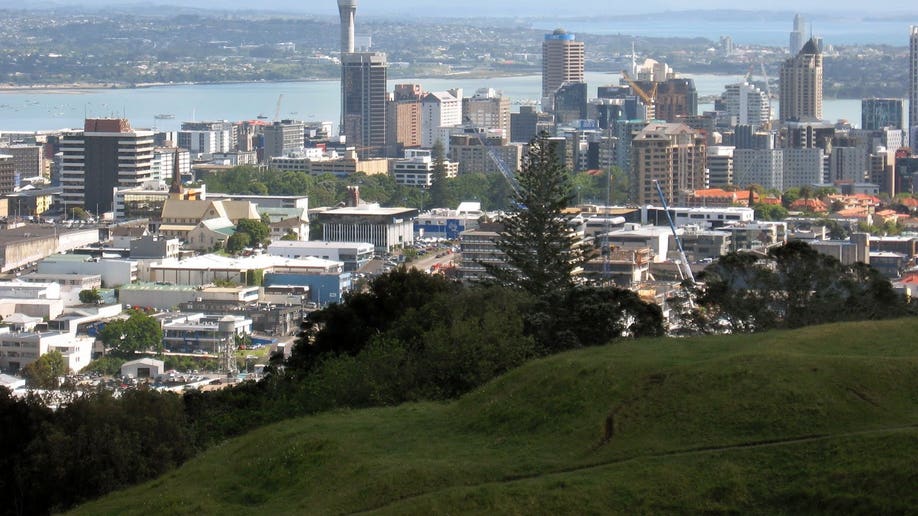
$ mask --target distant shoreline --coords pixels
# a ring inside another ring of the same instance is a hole
[[[139,83],[135,84],[119,83],[77,83],[24,85],[0,84],[0,94],[9,93],[66,94],[78,94],[82,91],[117,90],[183,86],[201,86],[247,84],[268,84],[303,83],[329,81],[337,81],[339,78],[304,78],[302,79],[210,81],[164,82]],[[485,71],[456,72],[447,74],[413,75],[404,79],[485,79],[509,77],[522,77],[539,74],[537,70],[529,72],[514,72],[510,73]],[[400,77],[393,77],[389,79],[399,81]]]

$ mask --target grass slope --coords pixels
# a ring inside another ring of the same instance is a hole
[[[795,331],[705,338],[644,340],[576,351],[533,362],[450,404],[411,404],[393,408],[340,412],[286,421],[224,443],[164,477],[83,506],[76,514],[304,514],[371,512],[387,514],[426,513],[649,513],[720,512],[769,513],[857,512],[870,513],[908,512],[918,505],[918,398],[918,319],[811,327]]]

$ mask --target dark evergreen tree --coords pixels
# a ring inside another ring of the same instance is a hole
[[[437,140],[433,146],[431,155],[433,161],[432,180],[430,190],[430,207],[435,208],[449,208],[453,204],[450,196],[444,147],[441,141]]]
[[[586,254],[583,248],[577,246],[577,238],[562,211],[573,201],[573,192],[569,174],[557,156],[553,143],[543,135],[531,141],[521,169],[517,175],[518,191],[513,197],[513,202],[508,215],[502,221],[504,225],[498,245],[506,257],[506,264],[484,264],[489,273],[501,284],[523,290],[538,297],[568,289],[573,285],[573,272],[585,262]]]

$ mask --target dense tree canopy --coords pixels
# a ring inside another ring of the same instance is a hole
[[[26,379],[30,387],[41,389],[55,389],[60,385],[59,378],[68,372],[65,360],[62,354],[56,350],[52,350],[42,355],[38,359],[24,367],[21,372]]]
[[[783,246],[770,249],[765,257],[750,253],[725,255],[708,267],[699,278],[704,282],[698,297],[703,327],[713,331],[728,330],[734,332],[764,331],[773,328],[791,328],[840,321],[899,317],[909,312],[904,298],[895,293],[890,283],[875,270],[862,263],[846,267],[833,257],[821,254],[802,241],[792,241]]]
[[[116,320],[107,323],[100,333],[100,338],[107,347],[121,354],[130,355],[140,352],[147,351],[161,352],[163,335],[161,327],[157,320],[140,311],[132,310],[128,318]]]

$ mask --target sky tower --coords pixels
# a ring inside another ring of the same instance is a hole
[[[341,54],[353,53],[355,46],[355,17],[357,5],[357,0],[338,0],[338,4],[340,19],[341,41]]]

